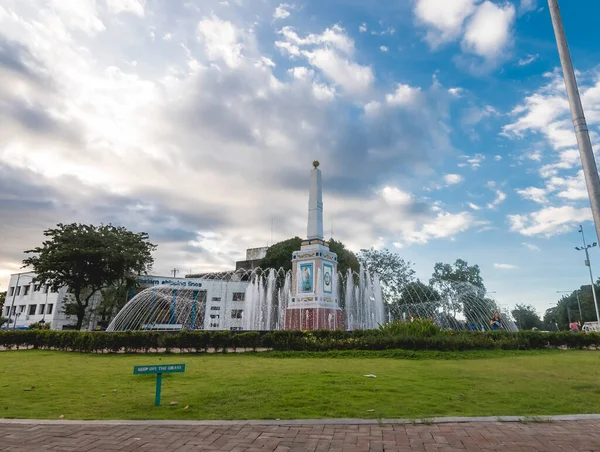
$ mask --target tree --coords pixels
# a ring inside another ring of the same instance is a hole
[[[300,250],[302,241],[297,235],[296,237],[282,241],[272,245],[268,248],[265,256],[261,261],[259,266],[264,270],[269,268],[278,269],[282,268],[283,270],[288,271],[292,269],[292,256],[293,252]]]
[[[412,262],[406,261],[397,254],[393,253],[386,249],[380,250],[375,250],[372,248],[368,250],[363,249],[357,254],[358,261],[368,270],[371,275],[377,275],[381,283],[384,302],[389,303],[399,302],[401,298],[403,289],[414,280],[415,271],[412,267]]]
[[[5,290],[4,292],[0,292],[0,313],[1,313],[4,307],[5,302],[7,294],[7,293]]]
[[[278,269],[282,268],[283,270],[288,271],[292,268],[292,253],[300,250],[302,241],[298,236],[290,239],[277,243],[269,247],[264,258],[260,261],[260,267],[264,270],[269,268]],[[329,247],[331,251],[337,254],[338,260],[337,268],[344,276],[349,268],[358,273],[359,265],[356,255],[346,248],[342,242],[331,239],[329,242]]]
[[[409,282],[402,290],[400,298],[390,304],[390,310],[394,318],[396,319],[400,318],[405,309],[402,308],[411,305],[426,303],[432,304],[441,302],[441,296],[435,289],[417,279],[416,281]]]
[[[94,311],[94,318],[96,319],[98,326],[106,328],[114,317],[123,307],[127,303],[130,292],[140,287],[137,280],[132,281],[126,280],[120,280],[101,291],[102,296],[102,300]]]
[[[454,264],[450,264],[439,262],[435,264],[434,271],[430,280],[430,285],[438,290],[443,297],[447,300],[447,307],[456,313],[464,311],[465,315],[469,320],[480,317],[479,312],[479,306],[484,302],[485,288],[478,265],[469,266],[467,262],[461,259],[457,259]],[[487,308],[489,303],[485,303],[485,310],[487,313]]]
[[[569,322],[573,320],[583,323],[597,320],[592,291],[590,285],[585,285],[574,291],[570,294],[562,297],[552,309],[552,315],[561,330],[568,329]],[[556,326],[551,322],[552,318],[544,316],[544,328],[553,327],[555,330]],[[594,284],[594,288],[597,298],[600,299],[600,287]],[[581,307],[581,317],[579,311],[579,307]],[[545,323],[547,319],[549,323]]]
[[[542,329],[542,321],[540,317],[535,308],[531,305],[517,304],[511,312],[512,315],[517,325],[520,330],[530,330],[534,328]]]
[[[24,266],[31,266],[37,275],[37,281],[42,284],[47,284],[57,291],[61,287],[68,287],[73,301],[73,306],[65,308],[77,317],[76,328],[80,330],[92,299],[97,292],[121,280],[134,280],[138,274],[145,274],[150,270],[153,263],[152,253],[157,247],[148,241],[148,234],[144,232],[136,233],[129,231],[123,227],[117,227],[109,224],[98,226],[72,223],[67,225],[59,223],[56,228],[45,230],[43,235],[49,238],[40,246],[24,252],[34,254],[23,261]]]

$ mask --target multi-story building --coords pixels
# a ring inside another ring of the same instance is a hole
[[[54,292],[49,286],[41,284],[35,281],[36,274],[32,272],[25,272],[11,275],[2,315],[10,321],[4,327],[10,329],[26,328],[31,324],[39,322],[49,324],[51,328],[61,330],[67,328],[75,323],[73,319],[68,318],[62,311],[63,302],[68,293],[67,287]]]

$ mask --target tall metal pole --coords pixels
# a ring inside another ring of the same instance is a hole
[[[574,71],[562,21],[558,0],[548,0],[549,7],[556,39],[573,121],[589,198],[597,236],[600,240],[600,180],[581,101]]]
[[[588,248],[586,243],[583,229],[580,224],[580,231],[582,235],[583,245],[585,251],[586,257],[586,266],[588,267],[589,271],[591,286],[593,297],[594,305],[596,312],[597,316],[598,326],[600,329],[600,314],[598,309],[598,305],[595,288],[592,271],[591,267],[591,263],[589,257]]]
[[[579,296],[579,289],[577,289],[576,294],[578,306],[580,317],[579,321],[580,321],[581,324],[583,321],[582,313],[581,308]]]

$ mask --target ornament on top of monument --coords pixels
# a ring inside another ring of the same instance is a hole
[[[318,168],[320,164],[318,160],[314,160],[316,161],[313,161],[313,166],[314,168]]]

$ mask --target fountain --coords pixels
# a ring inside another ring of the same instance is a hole
[[[143,330],[196,330],[201,329],[266,330],[375,329],[387,320],[411,321],[415,316],[433,320],[444,329],[487,329],[493,312],[500,309],[482,293],[480,288],[459,283],[447,283],[440,294],[420,283],[410,283],[404,288],[401,299],[386,308],[383,301],[380,280],[361,267],[357,274],[349,270],[344,276],[337,271],[337,257],[323,238],[323,209],[320,163],[315,161],[311,172],[308,216],[307,239],[302,242],[301,249],[291,255],[292,267],[290,271],[272,269],[247,271],[241,270],[206,275],[202,278],[185,280],[156,278],[151,282],[158,285],[144,290],[130,300],[116,316],[106,331]],[[502,312],[502,328],[516,331],[515,324],[507,313]]]

